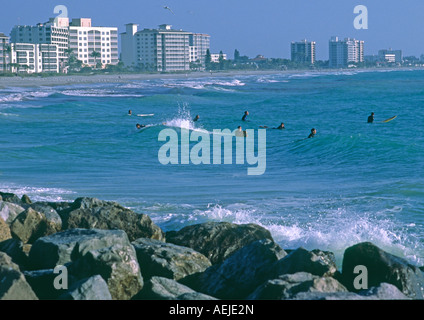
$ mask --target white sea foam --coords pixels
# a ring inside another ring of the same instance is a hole
[[[75,194],[75,192],[59,188],[52,188],[40,187],[28,186],[10,185],[1,183],[0,186],[0,191],[9,193],[13,193],[20,197],[25,194],[29,196],[32,201],[47,201],[51,202],[62,201],[68,201],[72,199],[71,197]]]
[[[145,95],[137,94],[128,94],[120,93],[116,91],[103,89],[74,89],[70,90],[65,90],[60,93],[67,96],[86,97],[135,97],[135,98],[139,97],[143,97]]]

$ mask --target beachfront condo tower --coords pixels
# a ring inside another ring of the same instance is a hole
[[[68,49],[69,27],[69,18],[50,18],[48,22],[44,23],[40,23],[35,26],[19,25],[16,26],[12,29],[10,41],[12,43],[27,44],[43,44],[56,45],[58,49],[59,55],[60,71],[64,68],[69,56],[66,51]]]
[[[0,33],[0,73],[4,73],[8,70],[8,66],[10,62],[9,43],[9,37],[4,34],[5,33]]]
[[[147,71],[170,72],[190,70],[190,62],[194,62],[198,61],[204,65],[204,56],[209,48],[209,36],[204,34],[196,34],[181,30],[175,30],[169,25],[164,24],[160,25],[158,29],[144,29],[139,31],[137,24],[131,23],[126,25],[126,32],[121,34],[121,59],[125,66]]]
[[[291,45],[291,61],[304,64],[313,64],[315,63],[316,55],[316,42],[310,42],[305,39],[299,42],[292,42]]]
[[[337,37],[332,37],[329,42],[329,68],[345,68],[349,66],[349,64],[354,64],[364,62],[364,41],[358,40],[351,38],[346,38],[342,40]]]
[[[69,48],[78,60],[82,62],[83,66],[95,67],[101,64],[102,66],[111,65],[115,65],[119,63],[118,43],[118,27],[93,27],[91,18],[79,18],[77,19],[72,19],[69,25]]]

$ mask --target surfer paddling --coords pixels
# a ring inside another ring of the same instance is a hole
[[[368,118],[367,123],[373,123],[374,121],[374,112],[372,112],[370,116]]]
[[[312,138],[315,137],[315,136],[317,132],[317,131],[314,127],[313,129],[312,127],[311,132],[308,137],[308,138]]]

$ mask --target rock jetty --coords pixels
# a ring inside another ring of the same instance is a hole
[[[179,230],[164,232],[145,214],[135,212],[116,203],[92,198],[79,198],[72,202],[34,202],[26,195],[19,197],[14,194],[0,192],[0,299],[9,300],[228,300],[424,300],[424,276],[422,270],[403,259],[386,252],[370,242],[360,243],[345,249],[341,271],[337,269],[333,253],[317,249],[310,251],[300,247],[295,250],[284,250],[273,239],[269,231],[259,225],[251,224],[239,225],[226,222],[210,222],[188,226]]]

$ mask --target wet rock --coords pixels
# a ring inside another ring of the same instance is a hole
[[[159,276],[178,280],[194,273],[202,272],[212,265],[210,262],[203,254],[197,252],[190,248],[175,245],[152,239],[140,238],[133,242],[132,243],[136,251],[139,264],[141,267],[143,278],[148,279],[154,276]]]
[[[174,280],[166,278],[154,276],[148,281],[142,291],[134,299],[147,300],[216,300],[216,298],[197,292],[186,286],[181,284]]]
[[[60,211],[63,223],[63,229],[82,228],[91,229],[95,228],[109,230],[117,229],[125,231],[131,241],[144,237],[160,240],[166,239],[163,232],[147,215],[136,213],[126,208],[115,202],[104,201],[94,198],[78,198],[73,202],[69,208]]]
[[[367,270],[368,287],[377,287],[383,282],[395,285],[402,293],[411,298],[416,299],[424,299],[424,277],[419,268],[410,264],[405,260],[386,252],[370,242],[365,242],[352,246],[345,250],[342,267],[342,273],[345,284],[350,291],[355,291],[354,282],[358,274],[354,272],[356,266],[365,266]]]
[[[226,222],[206,222],[208,223],[199,224],[185,227],[178,231],[171,231],[166,233],[167,242],[173,243],[182,246],[189,247],[205,255],[214,264],[222,262],[232,254],[246,245],[255,241],[265,239],[273,240],[269,231],[262,227],[254,224],[249,224],[239,225]]]

